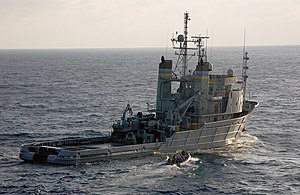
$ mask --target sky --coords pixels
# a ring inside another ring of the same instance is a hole
[[[186,11],[190,13],[189,35],[210,34],[210,45],[217,46],[236,46],[243,45],[244,30],[246,30],[246,42],[247,46],[272,45],[300,45],[300,0],[0,0],[0,49],[27,49],[60,48],[137,48],[160,47],[171,47],[170,39],[175,32],[183,33],[183,16]]]

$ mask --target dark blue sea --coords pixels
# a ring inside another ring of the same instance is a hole
[[[169,60],[174,53],[171,49],[72,49],[48,50],[0,50],[0,194],[300,194],[300,50],[300,46],[272,46],[270,47],[248,47],[249,56],[248,67],[248,98],[258,101],[260,105],[253,114],[241,138],[224,148],[198,151],[193,156],[193,161],[180,168],[162,165],[166,157],[162,155],[157,155],[141,158],[100,162],[77,166],[63,166],[25,163],[18,158],[20,144],[77,136],[89,136],[107,134],[115,121],[119,120],[126,105],[130,103],[134,112],[147,110],[147,103],[155,105],[158,65],[162,54]],[[213,64],[216,73],[225,73],[230,67],[237,75],[241,75],[242,47],[216,47],[208,57]]]

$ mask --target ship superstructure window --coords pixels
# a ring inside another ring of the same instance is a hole
[[[180,91],[178,91],[180,86],[180,82],[172,82],[171,85],[171,93],[174,94],[178,92]]]

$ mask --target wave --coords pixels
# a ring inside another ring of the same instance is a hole
[[[42,109],[48,107],[44,104],[26,104],[18,103],[18,106],[22,108],[26,108],[31,109],[41,108]]]

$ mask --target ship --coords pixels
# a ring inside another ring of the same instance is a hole
[[[188,24],[190,20],[189,12],[184,12],[184,30],[182,34],[175,33],[171,40],[177,59],[176,63],[162,56],[158,65],[158,73],[156,103],[156,108],[134,114],[130,104],[126,105],[120,119],[112,125],[112,130],[109,135],[100,136],[69,138],[57,140],[31,143],[22,145],[19,154],[19,158],[27,162],[49,163],[67,165],[73,165],[96,162],[103,160],[133,158],[156,154],[172,153],[179,150],[194,151],[211,148],[224,147],[230,142],[240,137],[251,114],[259,104],[255,101],[251,101],[246,98],[247,70],[248,53],[243,50],[242,75],[239,80],[231,68],[225,74],[212,74],[213,66],[208,60],[207,53],[207,42],[208,36],[188,36]],[[194,61],[194,69],[189,68],[192,57]]]

